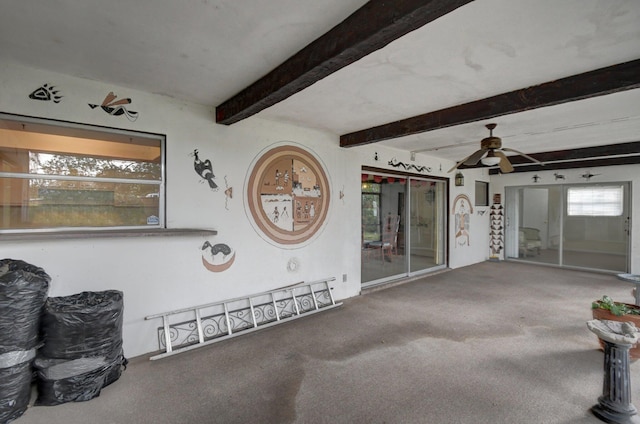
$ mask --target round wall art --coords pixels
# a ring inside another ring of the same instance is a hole
[[[310,152],[300,147],[291,145],[282,145],[268,150],[258,157],[247,179],[246,190],[248,207],[255,229],[267,239],[285,247],[293,248],[313,238],[323,226],[328,213],[330,198],[329,182],[325,171],[319,160]]]

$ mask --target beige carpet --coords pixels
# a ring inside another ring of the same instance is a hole
[[[258,423],[600,423],[589,411],[602,391],[603,357],[596,339],[584,324],[591,318],[590,302],[606,293],[615,299],[633,303],[630,285],[610,275],[558,269],[523,263],[487,262],[372,292],[346,301],[343,307],[158,361],[149,361],[144,357],[134,358],[120,380],[103,390],[101,396],[90,401],[49,407],[31,407],[16,424]],[[631,364],[633,398],[640,406],[640,364]]]

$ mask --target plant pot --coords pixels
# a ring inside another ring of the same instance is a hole
[[[609,311],[601,308],[592,309],[593,318],[595,319],[616,321],[621,322],[631,322],[640,329],[640,315],[626,315],[618,316],[613,314]],[[640,343],[630,349],[630,357],[632,360],[636,360],[640,359]],[[634,309],[638,307],[637,306],[629,304],[625,304],[629,307]],[[604,342],[599,338],[600,345],[604,350]]]

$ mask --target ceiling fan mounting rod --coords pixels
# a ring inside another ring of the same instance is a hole
[[[481,140],[481,149],[500,149],[502,145],[501,142],[501,138],[497,137],[494,137],[492,131],[496,128],[497,124],[493,123],[484,125],[489,129],[490,133],[489,137],[487,137]]]

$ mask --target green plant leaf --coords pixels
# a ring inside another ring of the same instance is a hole
[[[612,298],[608,296],[604,295],[601,300],[592,303],[592,309],[601,309],[610,311],[614,315],[618,316],[629,315],[640,315],[640,307],[631,307],[624,303],[618,302],[614,302]]]

